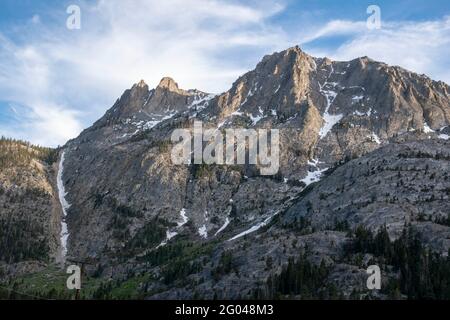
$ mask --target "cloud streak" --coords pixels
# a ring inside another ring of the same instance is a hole
[[[380,30],[367,30],[365,21],[349,21],[337,20],[331,21],[313,33],[305,35],[301,41],[305,44],[311,43],[315,53],[338,60],[348,60],[363,56],[368,56],[376,60],[385,62],[391,65],[398,65],[415,72],[425,74],[436,80],[440,80],[450,83],[450,41],[450,15],[438,20],[419,22],[384,22]],[[348,38],[336,47],[325,48],[318,46],[314,48],[314,41],[335,36],[346,36]]]
[[[87,3],[81,7],[82,17],[81,30],[68,31],[65,27],[65,21],[54,22],[41,15],[32,15],[28,25],[15,31],[23,34],[21,44],[13,38],[0,34],[0,100],[11,101],[24,106],[28,114],[22,114],[22,125],[0,122],[0,134],[10,134],[42,144],[51,145],[63,144],[67,139],[75,137],[82,129],[101,115],[125,89],[141,79],[145,79],[150,86],[156,85],[163,76],[173,76],[183,88],[195,88],[218,93],[225,90],[235,78],[246,70],[246,64],[239,60],[238,51],[247,48],[255,55],[260,55],[273,49],[285,36],[281,28],[268,24],[267,20],[281,11],[284,7],[275,1],[265,2],[263,6],[243,5],[226,1],[187,0],[151,1],[139,0],[135,1],[103,0],[92,5]],[[66,8],[58,8],[63,14]]]
[[[82,19],[81,30],[68,31],[65,26],[66,8],[62,6],[47,14],[39,13],[30,15],[28,23],[21,26],[15,25],[9,30],[0,30],[0,105],[16,105],[16,114],[9,108],[3,109],[0,121],[0,134],[23,138],[35,143],[54,146],[63,144],[102,115],[126,89],[142,78],[153,88],[163,76],[171,76],[184,88],[194,88],[215,93],[225,91],[237,77],[252,67],[264,55],[299,43],[315,56],[327,56],[339,60],[347,60],[366,55],[374,59],[401,66],[449,83],[450,57],[450,17],[445,17],[439,20],[416,22],[383,22],[381,30],[367,30],[365,21],[335,20],[313,26],[299,24],[286,30],[280,21],[274,22],[286,9],[282,2],[271,0],[242,4],[235,1],[215,0],[169,0],[165,1],[147,0],[124,1],[118,0],[82,1]],[[9,111],[9,116],[2,116]]]

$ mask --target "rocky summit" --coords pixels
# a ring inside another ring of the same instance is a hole
[[[34,293],[33,282],[44,274],[57,284],[60,280],[60,264],[83,260],[90,289],[83,292],[85,298],[144,298],[148,299],[327,298],[357,299],[366,298],[450,298],[450,277],[438,284],[430,276],[442,277],[449,272],[450,226],[450,86],[427,77],[364,57],[345,62],[312,57],[296,46],[264,57],[253,70],[239,77],[228,91],[214,96],[196,89],[184,90],[171,78],[163,78],[154,90],[142,80],[125,91],[103,117],[55,152],[55,156],[49,162],[36,155],[20,166],[8,165],[0,170],[0,221],[11,228],[25,219],[22,242],[36,249],[32,239],[41,239],[39,253],[11,253],[0,255],[0,279],[10,284],[21,277],[20,266],[26,265],[33,281],[23,281],[17,286]],[[176,129],[191,129],[195,121],[202,121],[203,127],[222,132],[233,128],[256,129],[277,129],[279,133],[279,171],[273,175],[260,175],[257,164],[231,165],[196,163],[177,166],[171,162],[172,134]],[[368,265],[379,265],[383,274],[381,290],[369,290],[366,285]],[[11,242],[11,235],[1,232],[0,248]],[[60,297],[66,298],[63,286],[48,285]],[[41,190],[32,197],[23,197],[25,190]]]

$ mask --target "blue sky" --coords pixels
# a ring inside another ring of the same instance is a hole
[[[52,146],[63,144],[105,113],[125,89],[142,78],[153,88],[163,76],[171,76],[184,88],[196,88],[216,94],[227,90],[238,76],[253,68],[264,55],[298,44],[309,54],[343,60],[366,56],[428,75],[432,78],[450,83],[450,2],[446,0],[400,0],[394,1],[336,0],[265,0],[235,1],[213,0],[137,0],[133,1],[111,0],[39,0],[0,0],[0,134],[28,140],[34,143]],[[67,8],[71,3],[81,7],[81,30],[66,29]],[[369,5],[378,5],[381,11],[381,29],[369,30],[365,24],[369,14],[365,11]]]

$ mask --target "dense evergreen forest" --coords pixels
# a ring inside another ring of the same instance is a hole
[[[9,138],[1,137],[0,140],[0,169],[2,169],[14,166],[25,166],[29,164],[32,159],[39,160],[44,162],[50,164],[54,163],[57,159],[58,154],[56,149],[33,145],[28,142],[13,139]]]
[[[13,182],[14,189],[6,186],[0,178],[0,261],[8,263],[30,260],[37,260],[44,261],[48,259],[49,250],[47,233],[42,221],[46,221],[51,201],[51,195],[44,189],[33,184],[29,185],[26,179],[32,181],[41,179],[41,175],[30,169],[29,165],[34,160],[49,164],[54,163],[57,159],[57,149],[36,146],[24,141],[0,137],[0,172],[7,181]]]
[[[383,285],[380,293],[391,299],[450,299],[450,253],[445,257],[424,246],[419,233],[413,227],[409,226],[404,229],[402,236],[391,242],[386,228],[380,229],[376,234],[363,227],[359,227],[349,234],[351,240],[346,247],[344,253],[345,257],[343,262],[350,260],[354,261],[366,254],[373,254],[371,263],[379,265],[383,274],[390,274],[389,281]],[[291,258],[280,274],[274,275],[268,279],[264,290],[256,291],[255,298],[279,298],[284,299],[288,298],[313,299],[319,298],[332,299],[339,299],[340,295],[336,290],[334,286],[326,281],[332,266],[327,266],[322,262],[319,266],[308,262],[308,251],[295,260]],[[357,299],[361,298],[361,294],[368,294],[367,290],[353,293],[353,298]]]
[[[29,260],[35,260],[44,261],[48,260],[49,251],[48,240],[43,234],[45,234],[44,228],[32,220],[22,219],[4,219],[0,218],[0,261],[3,261],[7,263],[12,263]]]
[[[450,256],[445,257],[424,246],[420,234],[411,225],[403,230],[401,237],[394,241],[390,241],[386,227],[382,228],[375,234],[362,227],[357,229],[353,237],[353,241],[347,249],[347,254],[362,253],[370,253],[374,255],[376,263],[383,267],[392,266],[400,277],[390,280],[384,291],[392,298],[398,298],[400,294],[405,296],[409,299],[450,299]]]

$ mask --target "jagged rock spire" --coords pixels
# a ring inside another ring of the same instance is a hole
[[[184,90],[182,90],[179,88],[177,83],[170,77],[163,77],[157,87],[157,89],[161,89],[182,94],[184,93]]]
[[[144,80],[140,80],[137,84],[137,86],[142,88],[143,87],[147,87],[145,86],[149,87],[148,86],[145,82]]]

